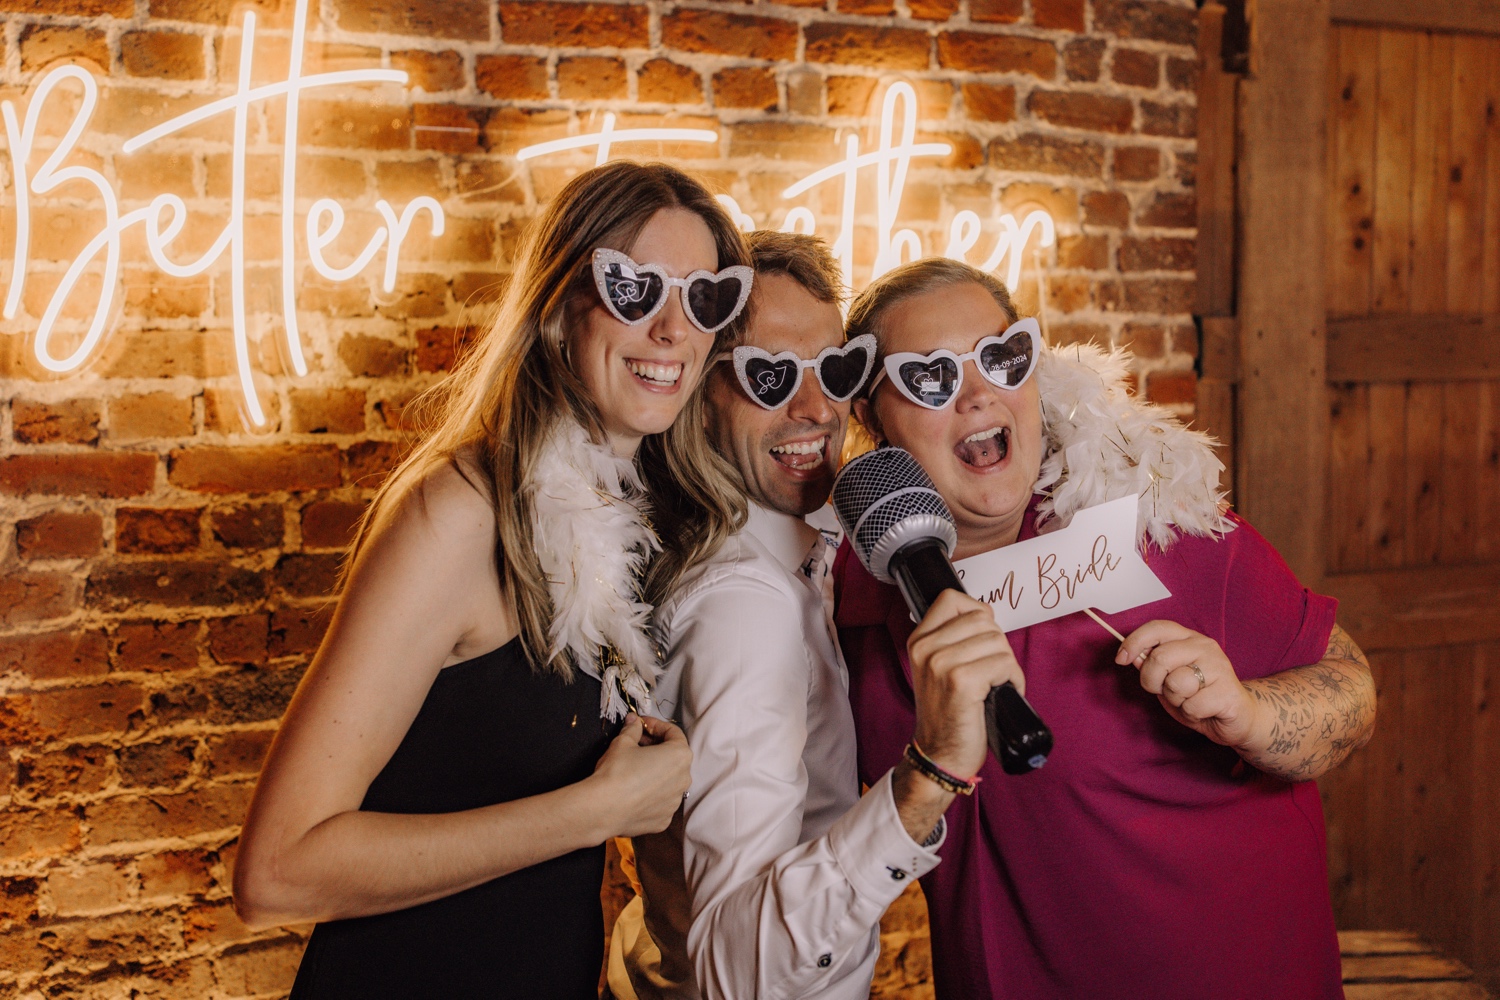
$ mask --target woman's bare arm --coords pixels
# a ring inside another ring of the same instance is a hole
[[[380,524],[360,552],[326,637],[291,702],[268,756],[242,832],[234,882],[235,908],[251,926],[343,918],[385,912],[436,899],[613,836],[664,828],[687,785],[689,754],[679,732],[653,722],[657,737],[642,738],[638,727],[629,728],[614,742],[592,778],[545,794],[459,813],[420,815],[362,812],[358,809],[371,781],[390,758],[418,712],[439,669],[505,644],[517,631],[494,566],[495,530],[490,505],[451,468],[435,473]]]

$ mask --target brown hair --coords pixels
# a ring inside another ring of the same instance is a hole
[[[554,420],[571,415],[601,443],[604,431],[592,398],[566,359],[564,337],[597,303],[590,262],[597,246],[628,251],[648,221],[663,208],[685,208],[701,217],[715,240],[719,268],[750,263],[742,236],[713,196],[697,180],[671,166],[618,161],[586,171],[568,183],[529,231],[495,320],[450,376],[421,397],[420,413],[429,417],[426,436],[379,489],[360,527],[354,550],[363,545],[375,520],[415,489],[435,466],[448,461],[491,501],[498,527],[497,563],[505,592],[515,607],[528,660],[570,679],[575,666],[566,651],[550,656],[553,601],[533,546],[533,515],[529,486],[532,469]],[[638,455],[663,551],[650,568],[644,589],[647,601],[660,602],[685,568],[739,528],[745,518],[745,503],[703,429],[702,378],[669,431],[643,439]],[[716,335],[716,350],[734,344],[744,323],[743,316]]]
[[[784,274],[796,280],[818,301],[837,304],[843,299],[843,275],[825,240],[808,234],[782,232],[771,230],[758,230],[747,234],[746,238],[751,254],[754,269],[757,274]]]

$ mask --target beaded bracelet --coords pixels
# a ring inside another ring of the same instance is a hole
[[[943,769],[920,749],[914,738],[906,747],[903,756],[916,770],[949,792],[955,794],[972,795],[981,778],[977,775],[970,779],[962,779]]]

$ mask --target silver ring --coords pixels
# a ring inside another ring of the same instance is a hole
[[[1196,677],[1199,685],[1198,692],[1201,692],[1206,686],[1207,681],[1204,673],[1196,663],[1190,665],[1190,666]]]

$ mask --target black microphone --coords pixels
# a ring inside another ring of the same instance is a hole
[[[941,592],[948,588],[967,594],[949,559],[958,539],[952,515],[923,468],[907,450],[886,445],[853,460],[837,475],[831,496],[835,512],[859,560],[875,578],[898,586],[915,620],[921,620]],[[1007,774],[1023,774],[1043,766],[1053,747],[1053,734],[1011,682],[994,687],[986,700],[988,743]]]

